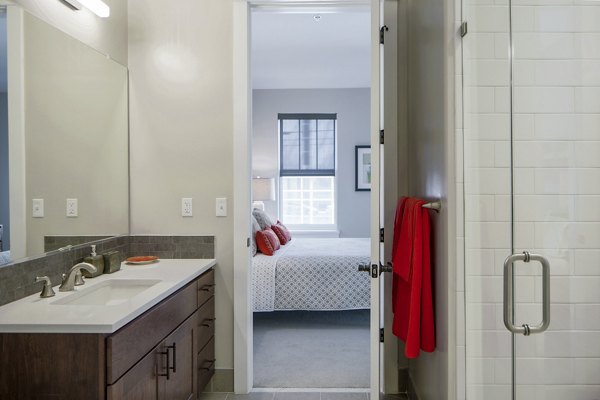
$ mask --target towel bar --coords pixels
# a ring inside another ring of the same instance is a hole
[[[439,212],[441,209],[441,201],[437,201],[433,202],[430,202],[422,205],[423,208],[426,208],[436,210],[434,211]]]

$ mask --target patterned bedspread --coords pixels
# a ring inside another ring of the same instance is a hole
[[[3,251],[5,252],[0,252],[0,264],[6,264],[11,262],[10,251]]]
[[[370,264],[370,239],[344,238],[322,238],[316,239],[294,238],[290,243],[284,246],[271,257],[258,253],[253,259],[253,289],[254,311],[297,310],[335,310],[366,309],[370,308],[370,274],[358,271],[358,264]]]

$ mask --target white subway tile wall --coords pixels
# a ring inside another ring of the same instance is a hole
[[[457,192],[465,194],[459,203],[458,216],[464,215],[465,224],[459,228],[457,245],[465,247],[458,257],[457,292],[457,399],[504,400],[512,398],[512,357],[511,336],[503,325],[503,261],[510,253],[513,225],[515,252],[527,250],[545,255],[551,262],[551,326],[545,334],[527,337],[516,336],[516,399],[554,400],[567,398],[571,400],[600,399],[600,2],[581,0],[513,0],[511,11],[507,0],[457,0],[457,28],[463,19],[469,23],[469,33],[458,46],[457,57],[462,57],[456,79],[464,85],[457,95],[457,169]],[[539,265],[518,263],[516,267],[516,323],[537,324],[541,318],[542,285]],[[512,143],[511,139],[509,37],[510,21],[512,25],[514,50]],[[514,180],[514,207],[511,211],[511,172]]]

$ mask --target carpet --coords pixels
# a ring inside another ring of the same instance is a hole
[[[254,313],[254,387],[263,388],[369,388],[370,357],[369,350],[369,310],[353,310],[349,311],[295,311]]]

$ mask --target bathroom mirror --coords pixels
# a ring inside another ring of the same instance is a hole
[[[0,223],[2,227],[2,254],[0,264],[42,254],[59,248],[126,233],[129,229],[128,130],[128,73],[127,68],[16,6],[11,6],[0,15],[0,54],[0,66],[0,74],[6,74],[0,81],[5,83],[0,89]]]

